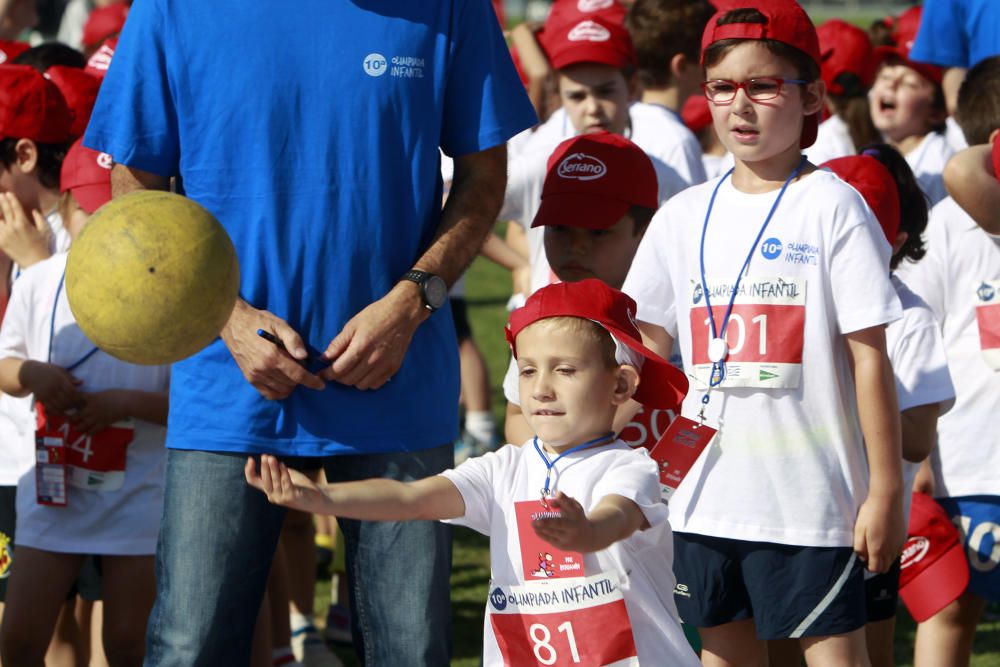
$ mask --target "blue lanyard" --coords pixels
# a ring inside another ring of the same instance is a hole
[[[614,432],[613,431],[573,447],[561,453],[554,459],[550,462],[539,444],[537,436],[534,437],[533,444],[536,451],[541,458],[547,469],[544,486],[541,492],[544,503],[544,498],[550,495],[550,483],[552,470],[557,462],[566,456],[582,450],[604,441],[612,440],[615,436]]]
[[[709,353],[712,368],[709,380],[709,390],[721,384],[725,377],[725,359],[728,354],[726,343],[726,332],[740,283],[751,261],[752,257],[788,186],[796,178],[807,163],[807,157],[803,155],[796,169],[791,173],[782,186],[750,249],[732,288],[730,299],[722,322],[721,329],[717,330],[705,273],[705,241],[710,218],[718,192],[725,180],[730,177],[734,169],[733,167],[721,178],[712,193],[704,222],[700,243],[700,271],[701,283],[708,311],[712,339],[709,345]],[[701,399],[704,406],[709,402],[709,394],[707,391]]]
[[[65,269],[58,285],[50,321],[50,336],[48,350],[48,363],[52,363],[52,354],[54,338],[54,328],[57,308],[65,279]],[[96,353],[100,349],[96,346],[75,362],[65,367],[65,370],[72,371],[79,367]]]

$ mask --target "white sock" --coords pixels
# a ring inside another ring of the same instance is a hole
[[[468,411],[465,415],[465,430],[480,442],[492,443],[495,436],[496,429],[492,413],[489,411]]]
[[[296,611],[290,611],[290,628],[293,633],[297,633],[304,628],[309,627],[315,628],[315,623],[312,614],[304,615]]]

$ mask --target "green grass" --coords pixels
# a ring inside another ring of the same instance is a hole
[[[459,528],[455,530],[452,583],[454,654],[452,665],[458,667],[477,667],[481,653],[483,616],[489,575],[489,555],[487,539],[467,529]],[[499,425],[503,423],[504,400],[500,386],[509,357],[502,329],[507,317],[505,305],[510,292],[509,274],[490,262],[481,258],[476,260],[469,272],[467,282],[467,297],[470,319],[475,338],[487,360],[493,390],[492,403]],[[1000,667],[1000,621],[983,621],[978,629],[973,654],[972,667]],[[903,608],[898,615],[895,646],[897,666],[912,667],[915,625]],[[318,583],[316,601],[317,619],[323,621],[329,597],[329,581]],[[337,652],[348,667],[359,665],[350,648],[338,648]]]

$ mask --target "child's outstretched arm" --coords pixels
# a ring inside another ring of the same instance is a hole
[[[557,518],[546,518],[535,520],[532,524],[537,535],[557,548],[586,553],[599,551],[629,536],[648,525],[644,515],[636,503],[622,496],[613,494],[604,496],[588,515],[578,501],[560,492],[548,502],[551,507],[560,510],[561,516]]]
[[[992,147],[988,144],[970,147],[955,154],[945,166],[943,177],[946,188],[954,200],[989,234],[1000,235],[1000,184],[994,171],[991,153]]]
[[[245,467],[245,475],[248,483],[266,494],[270,502],[303,511],[354,519],[378,521],[437,520],[459,518],[465,514],[465,503],[460,493],[453,483],[443,476],[434,476],[413,482],[403,482],[387,479],[372,479],[354,482],[321,485],[313,482],[300,472],[290,469],[273,456],[261,455],[259,475],[254,459],[249,458]]]
[[[893,373],[887,357],[883,326],[875,326],[845,335],[855,381],[858,413],[866,448],[870,475],[868,496],[860,508],[855,526],[854,550],[872,572],[886,572],[899,554],[905,539],[902,510],[902,456],[899,413]]]

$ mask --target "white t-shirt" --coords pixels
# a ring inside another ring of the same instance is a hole
[[[948,196],[943,180],[942,172],[948,160],[954,155],[955,151],[944,133],[930,132],[924,138],[922,142],[904,157],[910,166],[919,185],[929,199],[929,207],[932,207]]]
[[[953,116],[949,116],[946,120],[946,126],[945,135],[949,144],[955,153],[969,147],[963,131]]]
[[[661,500],[657,466],[644,450],[633,450],[621,441],[568,455],[556,463],[552,475],[552,492],[560,490],[577,500],[589,513],[604,496],[620,495],[638,504],[650,526],[601,551],[584,555],[585,574],[614,573],[620,578],[625,604],[630,617],[640,665],[699,666],[699,661],[684,638],[674,600],[673,547],[667,507]],[[514,509],[515,501],[537,501],[546,476],[546,468],[530,442],[522,447],[507,445],[496,452],[468,460],[456,468],[442,474],[456,485],[466,505],[465,516],[451,522],[466,526],[490,537],[491,576],[493,583],[525,583]],[[503,664],[488,615],[484,624],[484,666],[491,667]]]
[[[903,308],[902,317],[886,327],[886,341],[888,356],[893,369],[899,408],[901,412],[914,407],[937,403],[941,405],[941,414],[945,414],[954,402],[955,392],[947,366],[945,349],[937,320],[927,304],[904,285],[897,276],[892,276],[892,282]],[[912,486],[920,465],[903,460],[904,493],[904,520],[908,525],[912,495]]]
[[[707,177],[701,160],[702,152],[696,137],[684,124],[678,114],[660,105],[644,103],[634,103],[629,110],[632,127],[631,140],[650,156],[658,159],[673,169],[688,186],[704,183]]]
[[[166,452],[164,447],[166,428],[136,419],[134,439],[128,447],[123,487],[115,491],[91,491],[67,487],[67,507],[48,507],[36,503],[35,474],[27,474],[21,478],[17,491],[17,544],[55,552],[119,555],[145,555],[154,554],[162,505]],[[53,310],[55,304],[55,336],[51,363],[68,367],[93,349],[93,345],[78,328],[70,310],[65,288],[57,289],[66,266],[67,254],[58,254],[25,270],[15,284],[0,335],[0,357],[47,361]],[[133,366],[99,351],[71,372],[83,381],[82,390],[96,392],[114,388],[147,391],[167,391],[169,384],[169,366]],[[24,446],[34,451],[34,433],[32,429]]]
[[[940,497],[956,497],[981,494],[1000,495],[1000,442],[996,439],[1000,428],[1000,364],[997,359],[995,338],[1000,335],[1000,318],[997,313],[1000,300],[1000,247],[949,197],[932,210],[925,237],[927,255],[917,263],[903,262],[897,270],[900,279],[929,305],[940,325],[947,355],[948,366],[955,391],[955,405],[938,420],[938,443],[931,460],[935,476],[935,494]]]
[[[707,180],[712,180],[724,174],[732,165],[732,155],[728,152],[722,155],[718,155],[703,154],[702,160],[706,175]]]
[[[819,125],[816,140],[813,145],[804,150],[808,157],[809,161],[815,165],[819,165],[829,160],[847,156],[855,155],[857,151],[851,138],[848,126],[839,116],[833,115]]]
[[[711,392],[706,421],[720,432],[671,499],[671,522],[674,530],[736,539],[806,546],[851,546],[855,516],[868,491],[867,465],[844,334],[888,323],[900,317],[900,306],[888,276],[890,247],[862,197],[829,171],[816,171],[790,186],[753,255],[727,333],[731,347],[726,383]],[[642,241],[623,288],[638,304],[637,319],[662,326],[679,344],[685,370],[706,378],[708,326],[699,266],[699,245],[709,200],[718,180],[681,192],[656,214]],[[706,277],[719,326],[735,279],[778,193],[748,194],[738,191],[727,178],[720,188],[705,241]],[[697,418],[705,386],[695,379],[681,410],[686,417]]]

